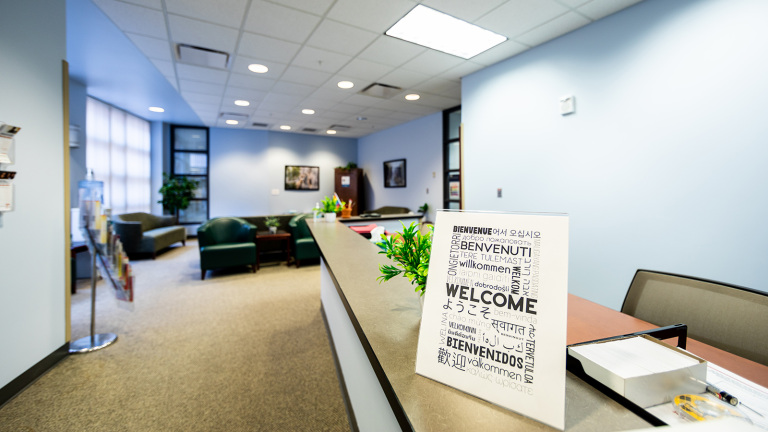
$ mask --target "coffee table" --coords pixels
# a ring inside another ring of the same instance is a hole
[[[258,270],[260,266],[261,245],[264,243],[283,241],[284,243],[284,249],[286,264],[288,264],[290,260],[290,254],[291,234],[283,230],[278,230],[274,234],[269,231],[257,231],[255,239],[257,246],[257,252],[256,269]]]

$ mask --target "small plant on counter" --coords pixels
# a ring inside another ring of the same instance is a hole
[[[335,196],[333,198],[325,196],[321,201],[321,211],[324,213],[335,213],[339,212],[345,208],[345,203],[341,201]]]
[[[383,242],[381,244],[383,250],[379,252],[396,263],[396,265],[380,265],[381,274],[377,279],[381,283],[401,274],[409,280],[411,284],[416,285],[415,291],[422,297],[425,293],[432,242],[432,229],[424,234],[420,232],[418,222],[412,222],[407,228],[403,223],[403,231],[389,237],[382,235]]]

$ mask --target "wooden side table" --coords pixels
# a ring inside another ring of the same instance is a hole
[[[261,244],[274,241],[284,241],[284,248],[286,264],[288,264],[290,260],[291,242],[291,234],[283,230],[278,230],[274,235],[268,231],[257,231],[255,239],[257,246],[257,254],[256,269],[258,270],[260,266]]]

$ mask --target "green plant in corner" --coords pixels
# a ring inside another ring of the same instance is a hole
[[[265,219],[265,225],[268,227],[274,227],[276,228],[280,226],[279,218],[270,216]]]
[[[403,231],[393,236],[388,237],[382,235],[383,242],[381,244],[383,250],[379,252],[396,263],[395,265],[380,265],[381,275],[376,279],[381,283],[401,274],[409,280],[411,284],[416,285],[415,291],[421,296],[425,294],[431,252],[432,238],[432,229],[423,234],[419,231],[419,225],[413,221],[407,228],[403,223]]]
[[[191,180],[184,176],[170,177],[167,173],[163,173],[163,186],[157,191],[161,194],[162,198],[158,203],[162,204],[165,211],[175,216],[177,221],[179,217],[179,211],[184,210],[189,207],[190,201],[194,196],[194,192],[197,188],[199,181]]]

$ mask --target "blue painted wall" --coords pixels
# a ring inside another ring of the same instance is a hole
[[[466,202],[469,209],[562,212],[570,213],[570,292],[618,309],[636,269],[641,268],[680,273],[768,290],[768,225],[763,221],[768,207],[768,175],[764,100],[768,92],[768,29],[763,22],[768,13],[768,2],[744,0],[647,0],[624,11],[465,78],[462,86],[465,133],[465,172]],[[575,95],[577,113],[561,117],[558,100],[564,95]],[[498,187],[503,188],[503,199],[495,196]]]

